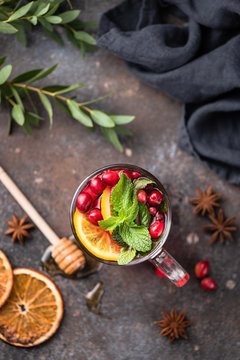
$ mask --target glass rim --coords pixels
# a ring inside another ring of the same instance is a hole
[[[163,193],[167,203],[167,219],[162,237],[159,242],[157,246],[148,254],[134,259],[129,263],[123,266],[135,265],[154,258],[159,254],[164,244],[168,237],[170,231],[172,219],[172,214],[171,205],[168,194],[161,182],[152,174],[146,170],[136,165],[129,164],[123,163],[113,164],[107,165],[96,170],[89,175],[80,183],[75,192],[72,199],[70,207],[70,222],[73,234],[78,244],[82,250],[92,257],[105,264],[118,265],[117,261],[106,260],[98,257],[93,254],[83,245],[76,232],[73,220],[74,213],[76,209],[76,204],[77,198],[79,194],[87,183],[95,176],[104,171],[109,170],[118,170],[125,169],[140,172],[144,176],[148,177],[156,182],[157,186]]]

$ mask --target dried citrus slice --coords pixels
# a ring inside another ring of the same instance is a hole
[[[57,287],[52,280],[45,275],[37,271],[26,268],[18,268],[13,270],[14,279],[12,292],[6,303],[0,310],[0,338],[10,344],[22,347],[29,347],[37,345],[45,341],[55,333],[60,324],[63,314],[63,303],[61,295]]]
[[[101,212],[104,220],[105,220],[114,215],[113,210],[113,208],[111,202],[111,192],[112,188],[108,186],[108,188],[107,186],[103,192],[101,199]],[[111,235],[112,231],[112,230],[110,230],[109,232]]]
[[[88,220],[88,216],[85,214],[80,212],[76,209],[74,216],[74,226],[77,234],[79,238],[82,243],[86,248],[91,253],[97,257],[102,259],[116,261],[122,248],[111,238],[110,234],[99,227],[93,224]]]
[[[8,298],[11,292],[13,284],[13,275],[11,265],[5,254],[0,250],[0,307],[2,307]]]

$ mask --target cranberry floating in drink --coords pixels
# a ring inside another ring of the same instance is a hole
[[[98,170],[84,180],[77,189],[72,202],[70,215],[73,232],[82,249],[100,261],[114,265],[132,265],[148,260],[164,273],[168,279],[178,286],[182,286],[188,281],[189,276],[186,272],[166,250],[162,247],[168,236],[171,224],[171,209],[168,195],[161,183],[150,173],[138,167],[124,164],[125,165],[113,165]]]

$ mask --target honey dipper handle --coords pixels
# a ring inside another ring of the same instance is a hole
[[[12,180],[3,169],[0,165],[0,180],[22,208],[32,220],[38,228],[48,240],[53,245],[57,244],[60,239],[59,238],[46,222],[40,215]]]

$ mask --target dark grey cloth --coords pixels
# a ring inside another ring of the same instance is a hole
[[[105,13],[101,18],[97,42],[99,46],[107,49],[125,60],[130,71],[147,83],[162,90],[185,103],[184,115],[179,134],[179,145],[184,149],[208,165],[211,169],[231,183],[240,184],[240,0],[168,0],[164,1],[156,0],[126,0],[115,8]],[[173,24],[169,24],[169,15],[174,16]]]

